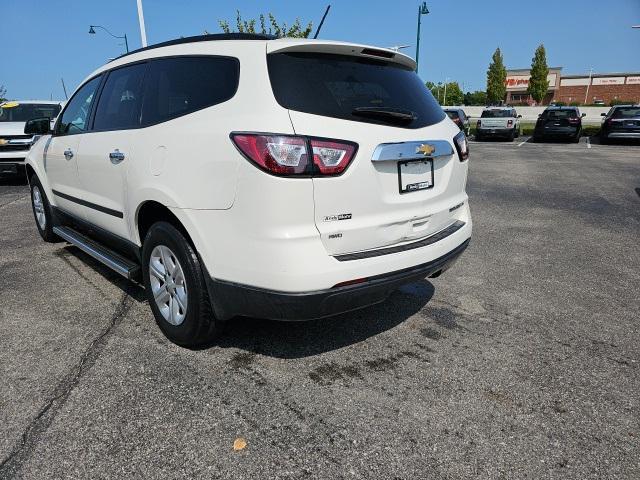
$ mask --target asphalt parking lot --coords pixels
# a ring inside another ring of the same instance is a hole
[[[383,304],[332,319],[308,323],[282,323],[253,319],[236,320],[216,346],[196,352],[169,344],[157,328],[141,291],[66,244],[43,244],[34,225],[26,186],[3,182],[0,191],[0,478],[373,478],[388,479],[533,478],[640,478],[640,189],[640,145],[557,144],[532,144],[524,137],[515,142],[472,142],[468,190],[474,219],[474,238],[460,261],[443,276],[405,286]],[[234,439],[246,439],[246,449],[233,451]]]

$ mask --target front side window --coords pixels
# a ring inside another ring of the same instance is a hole
[[[56,130],[56,135],[66,135],[84,133],[87,129],[87,123],[93,99],[100,82],[101,75],[91,80],[81,87],[68,103],[61,117]]]
[[[93,130],[117,130],[130,128],[138,126],[142,99],[142,82],[148,64],[143,63],[127,66],[111,71],[106,81],[98,102],[93,126]]]
[[[239,63],[237,59],[228,57],[201,57],[180,57],[159,59],[151,62],[145,83],[144,104],[142,110],[142,125],[146,126],[162,122],[206,108],[227,101],[233,97],[238,87],[239,79]]]
[[[460,117],[457,111],[445,111],[449,118],[453,120],[454,120]]]

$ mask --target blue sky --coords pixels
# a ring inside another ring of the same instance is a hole
[[[531,1],[475,0],[429,0],[430,14],[423,18],[419,73],[424,80],[440,81],[446,78],[459,81],[466,90],[484,89],[486,69],[493,51],[498,46],[502,49],[508,68],[527,68],[536,47],[540,42],[546,46],[550,66],[562,66],[565,74],[583,73],[592,68],[597,72],[640,71],[640,30],[630,26],[640,24],[640,0],[535,0]],[[124,46],[100,30],[97,35],[88,35],[89,24],[103,25],[119,36],[126,31],[131,49],[140,47],[135,0],[0,0],[0,43],[3,47],[4,59],[0,74],[0,85],[5,84],[10,99],[64,98],[60,78],[64,77],[68,90],[73,90],[84,77],[108,59],[122,53]],[[328,2],[332,5],[320,38],[366,43],[379,46],[412,45],[404,51],[414,56],[418,1],[410,0],[310,0],[234,1],[198,0],[143,0],[149,44],[179,37],[219,31],[217,19],[234,20],[236,7],[247,17],[256,17],[261,12],[273,12],[278,19],[290,22],[297,16],[304,21],[312,20],[317,25]]]

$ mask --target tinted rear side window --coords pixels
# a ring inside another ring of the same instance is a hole
[[[234,96],[238,86],[239,78],[239,62],[236,58],[222,57],[181,57],[161,59],[151,62],[145,83],[146,87],[142,115],[142,125],[149,125],[158,123],[197,111],[204,108],[227,101]]]
[[[457,118],[459,118],[459,113],[456,111],[446,111],[445,113],[453,120]]]
[[[445,114],[432,95],[414,71],[391,63],[341,55],[310,53],[281,53],[268,55],[268,65],[271,84],[278,103],[285,108],[313,114],[362,122],[384,124],[408,128],[420,128],[437,123],[444,119]],[[407,112],[413,115],[415,119],[402,121],[381,115],[375,115],[374,109]],[[353,113],[359,109],[370,109],[369,115],[365,116]]]
[[[136,64],[111,71],[108,76],[99,99],[96,109],[93,130],[115,130],[131,128],[139,125],[140,110],[142,99],[142,84],[147,64]]]

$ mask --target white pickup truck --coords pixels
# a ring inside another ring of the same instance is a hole
[[[24,172],[25,157],[30,149],[33,139],[33,135],[24,135],[24,129],[26,121],[35,118],[47,117],[54,121],[60,111],[64,102],[58,101],[7,101],[0,103],[0,176],[15,176]]]
[[[502,107],[489,107],[482,111],[481,117],[477,120],[475,140],[479,141],[491,137],[502,137],[512,141],[520,135],[520,121],[521,115],[518,115],[513,107],[504,106]]]

